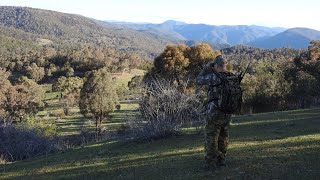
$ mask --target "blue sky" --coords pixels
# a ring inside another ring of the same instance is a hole
[[[320,30],[320,0],[227,0],[88,0],[0,0],[0,5],[17,6],[25,6],[44,9],[48,9],[67,13],[80,14],[89,17],[102,20],[111,20],[135,22],[145,22],[160,23],[167,20],[174,20],[183,21],[189,23],[201,23],[217,25],[260,25],[272,27],[284,27],[288,28],[297,27],[306,27]]]

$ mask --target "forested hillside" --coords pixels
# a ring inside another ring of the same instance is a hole
[[[18,7],[10,7],[2,6],[0,9],[0,28],[4,35],[10,36],[20,40],[31,40],[34,44],[35,40],[40,41],[40,45],[44,45],[44,44],[61,48],[69,48],[71,49],[86,44],[97,46],[103,48],[112,48],[124,52],[129,52],[138,53],[146,57],[151,58],[161,51],[166,44],[173,43],[170,39],[140,32],[116,26],[109,23],[103,23],[96,20],[77,15],[61,13],[53,11],[30,8]],[[31,34],[26,37],[24,32]],[[16,32],[11,32],[12,28],[14,28]]]

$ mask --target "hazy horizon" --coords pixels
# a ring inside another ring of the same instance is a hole
[[[153,0],[155,1],[139,0],[132,1],[126,0],[119,0],[115,1],[111,0],[102,1],[98,0],[91,0],[90,2],[82,0],[77,1],[65,0],[48,0],[44,1],[34,0],[18,0],[14,1],[8,0],[2,0],[0,3],[1,6],[18,6],[36,8],[57,11],[65,13],[76,14],[99,20],[123,22],[144,23],[151,23],[158,24],[170,20],[180,21],[191,24],[226,25],[251,25],[271,27],[278,27],[289,28],[302,27],[320,30],[320,24],[316,22],[314,17],[320,17],[320,11],[317,10],[320,6],[320,1],[314,0],[307,0],[303,1],[293,0],[285,0],[281,1],[273,0],[263,1],[245,0],[241,1],[231,0],[220,1],[212,0],[199,0],[195,2],[190,0],[178,0],[174,1],[164,0]]]
[[[188,23],[186,22],[173,19],[169,19],[165,20],[162,22],[157,23],[149,22],[138,22],[122,21],[115,20],[109,19],[111,20],[101,20],[103,21],[113,23],[126,23],[143,24],[160,24],[164,23],[168,21],[174,21],[183,23],[192,24],[203,24],[215,26],[258,26],[272,28],[278,28],[291,29],[289,28],[277,26],[268,26],[252,24],[238,24],[230,25],[224,24],[218,25],[214,24],[202,23]],[[307,27],[290,27],[293,28],[309,28]]]

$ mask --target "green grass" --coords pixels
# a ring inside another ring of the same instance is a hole
[[[69,116],[64,115],[63,110],[59,102],[60,92],[51,92],[52,86],[51,84],[44,84],[42,88],[46,91],[45,98],[45,102],[48,103],[48,107],[43,111],[39,112],[37,115],[41,117],[48,118],[54,120],[58,126],[58,135],[62,136],[66,136],[75,135],[80,133],[80,126],[87,126],[90,130],[94,131],[95,127],[94,120],[89,117],[83,117],[78,107],[73,108],[69,111],[71,112]],[[114,131],[118,129],[121,125],[125,123],[126,117],[137,113],[138,104],[134,104],[124,101],[121,102],[121,109],[110,114],[110,118],[103,121],[102,126],[107,128],[106,129],[110,131]],[[136,75],[143,75],[145,71],[137,69],[133,69],[129,72],[125,72],[120,75],[114,75],[115,79],[115,83],[117,87],[123,86],[127,87],[128,82]]]
[[[214,173],[203,170],[204,163],[203,154],[203,135],[198,133],[193,128],[185,129],[183,135],[149,142],[113,142],[107,141],[99,143],[95,143],[75,149],[50,155],[4,165],[0,165],[0,179],[318,179],[320,175],[320,120],[320,109],[301,110],[258,114],[234,117],[231,129],[231,136],[227,162],[229,166]]]
[[[106,141],[72,149],[57,153],[18,162],[4,164],[0,162],[0,179],[318,179],[320,164],[320,109],[315,109],[267,113],[233,117],[230,144],[228,154],[228,167],[213,173],[202,170],[204,166],[203,149],[203,135],[195,128],[183,128],[183,135],[149,142],[144,141],[140,142]],[[43,85],[47,92],[45,99],[49,106],[43,111],[37,114],[42,117],[54,119],[59,127],[58,132],[60,136],[79,134],[80,126],[85,125],[94,131],[94,124],[88,124],[90,118],[86,118],[81,115],[78,108],[72,108],[70,116],[64,116],[58,100],[59,92],[49,92],[51,85]],[[132,116],[137,114],[138,105],[122,101],[121,110],[111,113],[109,119],[103,123],[107,130],[115,131]],[[125,86],[132,77],[144,73],[140,71],[135,71],[116,76],[116,86]]]
[[[131,79],[133,77],[137,75],[144,75],[144,70],[135,69],[131,69],[133,70],[130,70],[130,72],[125,72],[120,75],[114,75],[112,76],[116,78],[116,86],[123,86],[127,87],[128,83]]]

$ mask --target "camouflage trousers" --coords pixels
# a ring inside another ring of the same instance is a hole
[[[207,115],[206,116],[205,137],[205,159],[207,163],[207,165],[215,167],[220,165],[219,164],[226,162],[225,161],[226,155],[229,139],[229,131],[231,116],[230,114],[226,114],[220,111],[216,111]]]

